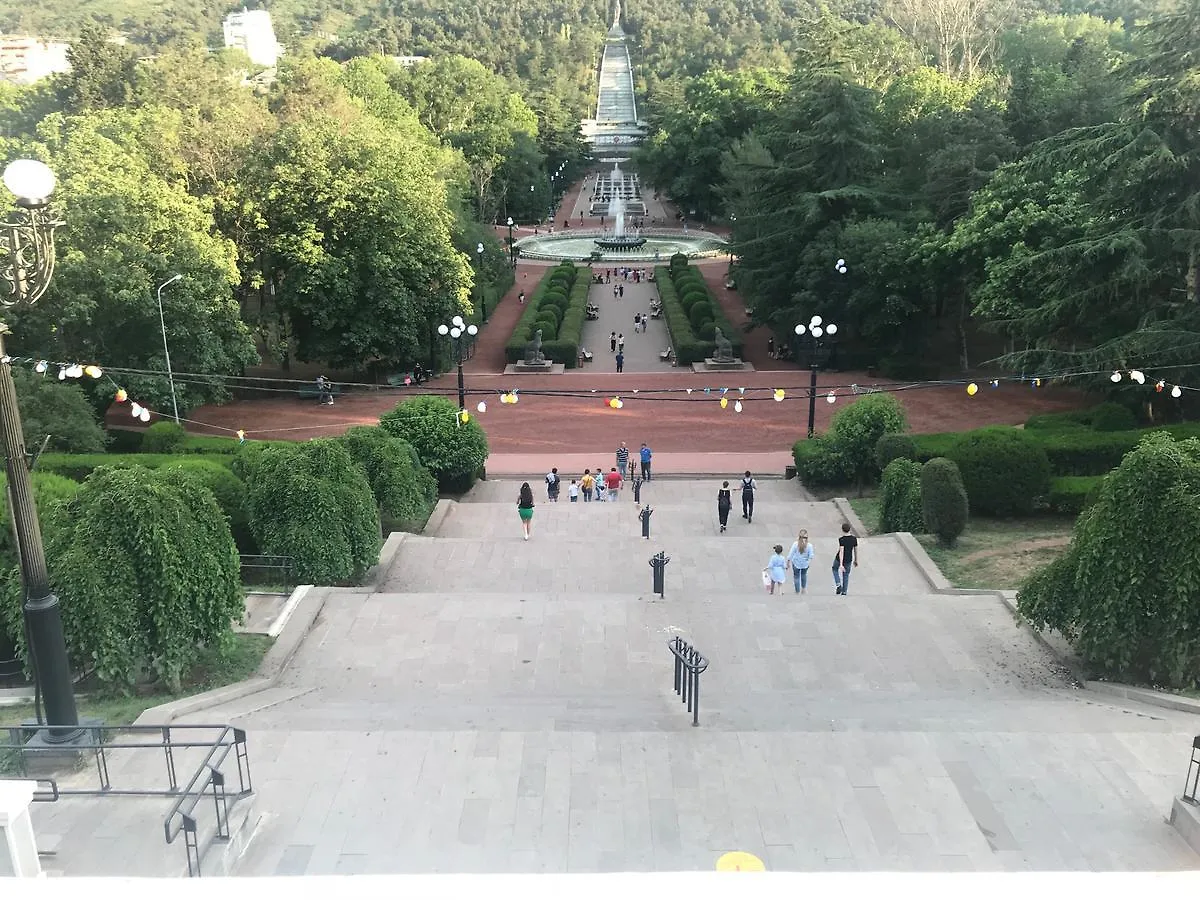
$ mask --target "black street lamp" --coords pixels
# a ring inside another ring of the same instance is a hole
[[[508,236],[508,240],[510,259],[510,264],[512,268],[516,269],[516,252],[513,233],[515,223],[510,215],[507,219]]]
[[[458,396],[460,413],[465,410],[465,388],[463,364],[465,359],[463,344],[464,335],[472,338],[478,334],[478,327],[473,324],[466,324],[461,316],[455,315],[450,325],[442,324],[438,326],[438,333],[443,336],[449,336],[451,340],[455,365],[457,366],[458,384]]]
[[[832,338],[838,332],[838,326],[830,322],[824,322],[820,316],[814,315],[808,325],[800,324],[795,326],[795,334],[801,338],[806,338],[809,345],[810,387],[809,398],[808,438],[813,439],[815,431],[815,415],[818,373],[822,359],[826,353],[825,338]]]
[[[81,737],[59,600],[51,589],[22,430],[19,408],[8,355],[3,350],[3,336],[10,330],[0,322],[0,405],[9,501],[24,586],[24,616],[28,637],[28,652],[36,682],[43,697],[47,727],[36,736],[46,744],[64,745]],[[9,164],[2,175],[5,186],[16,196],[18,208],[0,226],[0,252],[7,262],[2,275],[7,291],[0,299],[0,305],[10,307],[39,300],[49,286],[55,263],[54,230],[61,225],[47,206],[57,181],[46,164],[22,158]]]

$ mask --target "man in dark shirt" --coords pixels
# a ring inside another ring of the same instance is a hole
[[[851,527],[849,523],[843,523],[842,528],[843,533],[838,542],[839,548],[834,560],[832,570],[835,593],[843,596],[848,593],[848,584],[851,566],[857,567],[859,563],[858,538],[851,533]]]

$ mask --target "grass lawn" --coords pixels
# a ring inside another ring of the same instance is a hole
[[[973,518],[953,549],[939,547],[935,538],[921,534],[918,539],[936,565],[955,587],[1016,590],[1034,570],[1058,557],[1069,543],[1075,519],[1070,517],[1041,516],[1024,519],[1006,519]]]
[[[151,685],[128,695],[107,694],[82,684],[77,702],[79,716],[100,719],[107,725],[129,725],[146,709],[171,701],[244,680],[254,674],[274,639],[265,635],[236,633],[234,637],[233,649],[224,659],[212,651],[205,651],[184,680],[182,688],[178,693],[169,692],[160,685]],[[33,703],[0,707],[0,726],[19,724],[34,717]]]
[[[1073,518],[1047,515],[1020,519],[972,518],[954,549],[938,547],[936,539],[928,535],[916,536],[930,557],[953,586],[961,588],[1016,590],[1033,570],[1051,561],[1063,551],[1069,542],[1074,522]],[[877,495],[850,499],[850,504],[871,534],[876,532],[879,514],[879,500]]]

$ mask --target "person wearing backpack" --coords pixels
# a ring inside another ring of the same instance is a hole
[[[743,518],[752,524],[756,486],[756,482],[748,469],[741,480],[741,495],[743,510]]]
[[[560,480],[556,466],[546,475],[547,493],[549,502],[557,502],[560,490]]]

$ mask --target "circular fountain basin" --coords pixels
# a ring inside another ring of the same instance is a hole
[[[568,230],[551,234],[528,236],[514,242],[522,258],[530,259],[584,261],[668,261],[672,255],[681,253],[691,258],[700,258],[728,253],[726,241],[717,235],[703,231],[684,232],[676,229],[642,230],[636,235],[617,237],[612,232],[593,230]],[[630,244],[631,239],[640,243]]]

